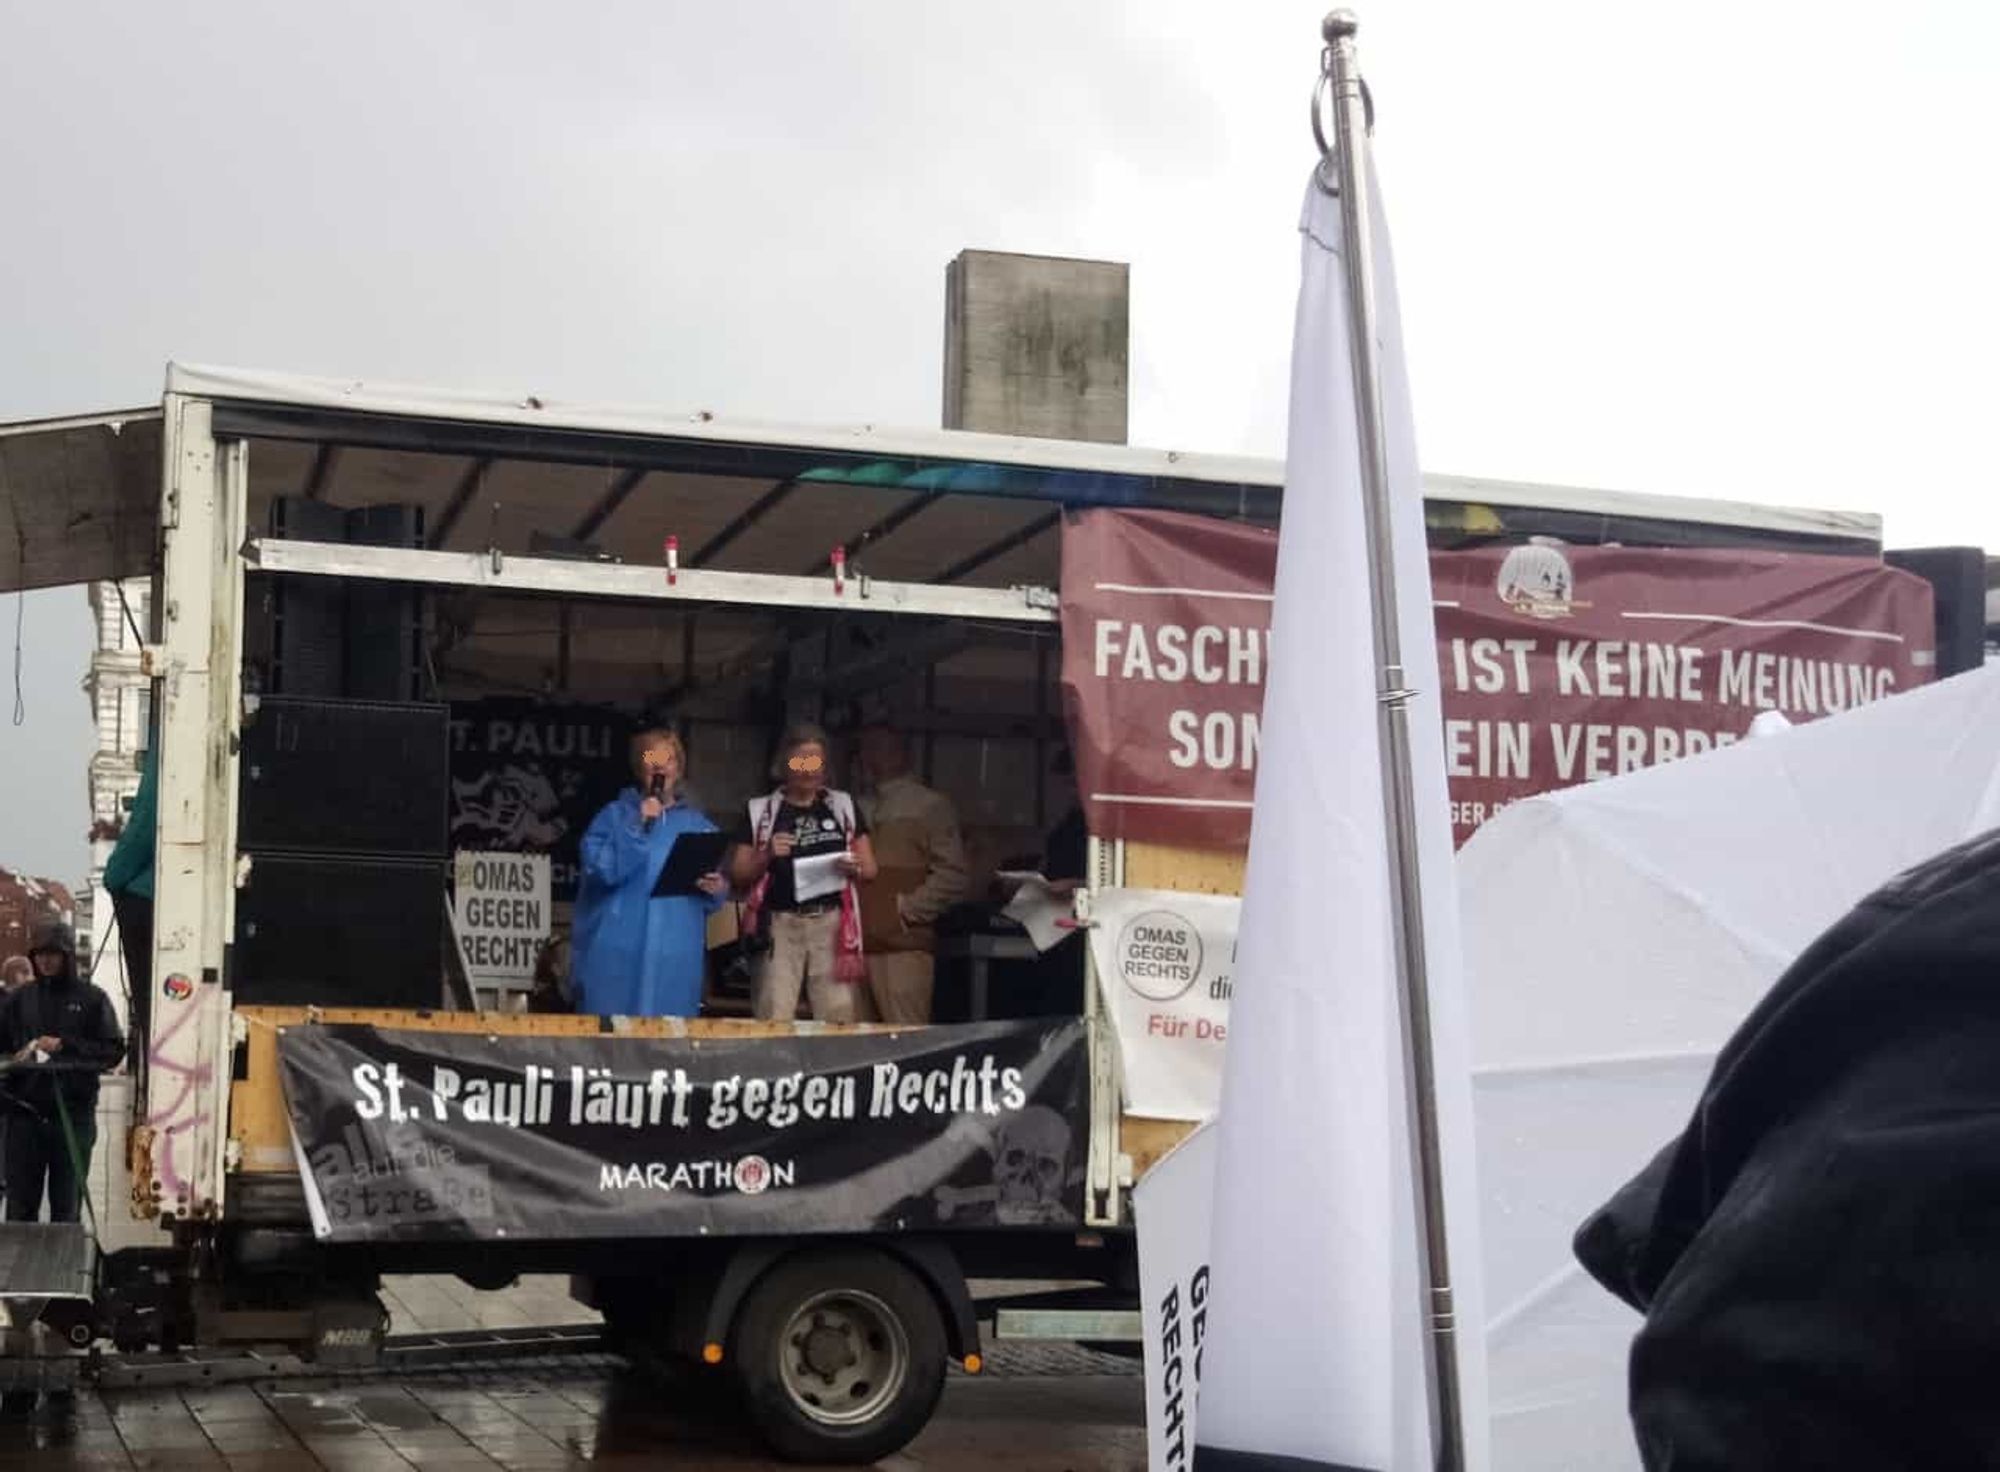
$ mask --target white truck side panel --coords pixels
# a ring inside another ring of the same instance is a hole
[[[246,489],[244,444],[217,445],[207,402],[170,395],[166,404],[162,644],[154,659],[163,685],[155,890],[155,1002],[147,1045],[147,1083],[140,1113],[147,1133],[134,1153],[135,1168],[150,1165],[149,1180],[134,1182],[140,1195],[151,1194],[160,1214],[183,1217],[213,1214],[220,1207],[230,1062],[228,1004],[221,978],[234,921],[234,853],[242,589],[241,544]]]

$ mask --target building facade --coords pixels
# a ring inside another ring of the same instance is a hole
[[[76,898],[76,923],[83,963],[112,1001],[123,1027],[130,1027],[130,997],[110,899],[101,877],[139,786],[142,760],[149,743],[151,684],[143,672],[144,633],[152,628],[150,580],[92,583],[88,595],[95,629],[94,649],[83,689],[92,709],[97,738],[87,764],[91,824],[89,881]],[[89,1188],[105,1249],[154,1244],[163,1239],[155,1226],[134,1221],[126,1159],[132,1095],[130,1070],[123,1068],[104,1080],[98,1108],[98,1145],[92,1155]]]
[[[89,881],[77,902],[78,941],[89,951],[87,963],[118,1009],[122,1023],[129,1015],[122,960],[109,895],[102,889],[102,875],[137,790],[150,721],[151,686],[142,669],[143,632],[150,627],[151,584],[147,579],[93,583],[88,590],[96,644],[85,683],[97,733],[96,747],[89,757],[88,784],[91,817]]]

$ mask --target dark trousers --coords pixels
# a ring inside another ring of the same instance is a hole
[[[151,898],[124,894],[113,894],[112,899],[129,993],[128,1021],[138,1057],[143,1057],[148,1047],[148,1026],[150,1014],[154,902]]]
[[[72,1105],[69,1109],[78,1160],[73,1162],[58,1118],[43,1119],[17,1111],[7,1119],[4,1140],[5,1212],[7,1222],[33,1222],[39,1219],[46,1190],[50,1222],[79,1221],[81,1192],[86,1183],[79,1178],[78,1167],[87,1172],[96,1132],[94,1105]]]

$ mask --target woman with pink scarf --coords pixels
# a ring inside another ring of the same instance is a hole
[[[828,786],[828,741],[819,727],[802,724],[788,730],[779,745],[772,772],[780,787],[750,803],[747,842],[736,850],[734,879],[750,891],[742,927],[754,950],[763,947],[752,980],[753,1010],[759,1020],[792,1020],[803,990],[815,1020],[845,1024],[868,1019],[867,991],[856,880],[874,879],[877,869],[865,822],[850,795]]]

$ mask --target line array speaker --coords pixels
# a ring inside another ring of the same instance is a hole
[[[272,578],[268,601],[268,690],[278,694],[384,700],[413,700],[424,694],[424,598],[416,588],[372,581],[347,581],[301,575]],[[347,510],[299,497],[278,497],[271,503],[269,523],[273,538],[379,546],[422,547],[425,521],[420,506],[386,505]]]
[[[232,987],[235,1002],[247,1005],[312,1005],[432,1008],[441,1005],[446,865],[435,860],[290,854],[253,855],[249,881],[238,896]]]
[[[414,704],[266,696],[243,728],[240,766],[239,846],[245,850],[358,855],[376,854],[442,860],[448,857],[449,708],[441,704]]]
[[[1896,550],[1885,554],[1885,562],[1924,578],[1934,587],[1937,675],[1940,679],[1983,667],[1985,656],[1986,557],[1983,549],[1959,547]]]
[[[435,1008],[441,1001],[449,788],[449,709],[444,705],[265,696],[244,725],[240,755],[239,846],[250,858],[248,878],[238,895],[231,989],[240,1003]]]

